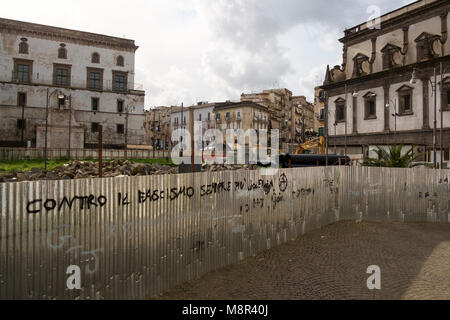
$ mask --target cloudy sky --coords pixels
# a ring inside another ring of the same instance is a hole
[[[102,0],[92,1],[29,0],[25,1],[8,1],[2,4],[1,17],[134,39],[139,47],[136,57],[136,83],[142,84],[147,92],[146,108],[162,105],[188,105],[201,101],[239,100],[241,93],[257,92],[264,89],[286,87],[296,95],[304,95],[313,100],[313,87],[322,83],[327,63],[332,66],[342,64],[342,47],[338,41],[343,35],[343,30],[373,18],[374,6],[378,6],[381,15],[414,1],[410,0],[172,0]]]

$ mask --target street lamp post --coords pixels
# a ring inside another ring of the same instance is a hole
[[[396,141],[397,133],[397,118],[399,115],[397,111],[397,104],[396,100],[390,100],[388,104],[386,104],[386,108],[390,109],[390,108],[393,104],[394,112],[392,115],[394,118],[394,136]]]
[[[345,84],[345,108],[344,112],[345,120],[345,142],[344,155],[347,156],[347,120],[348,122],[347,111],[348,106],[347,99],[347,84]]]
[[[19,102],[23,105],[21,106],[22,108],[22,116],[21,133],[21,147],[22,147],[26,146],[24,144],[24,130],[25,126],[24,119],[25,101],[21,101]]]
[[[49,88],[47,88],[46,105],[46,116],[45,135],[44,155],[44,171],[47,171],[47,161],[48,153],[47,155],[48,143],[48,121],[49,105],[49,101],[52,95],[59,91],[58,90],[54,90],[50,95],[49,90],[50,92]]]
[[[71,136],[72,118],[72,103],[71,96],[69,96],[69,115],[69,132],[68,155],[69,160],[71,157]]]
[[[434,79],[432,82],[429,78],[428,80],[432,88],[432,93],[434,96],[434,110],[433,131],[433,168],[437,170],[437,93],[436,95],[437,89],[437,74],[436,67],[433,68],[434,74]],[[417,74],[417,70],[413,68],[413,72],[412,77],[410,83],[412,84],[416,84],[418,79]]]
[[[128,126],[129,112],[134,113],[136,109],[135,108],[134,106],[130,107],[131,106],[127,106],[125,110],[126,110],[126,116],[125,133],[125,150],[124,155],[126,160],[127,158],[127,154],[128,136]]]

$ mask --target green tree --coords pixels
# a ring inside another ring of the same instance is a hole
[[[368,158],[364,159],[363,166],[380,167],[406,168],[411,168],[420,165],[425,165],[422,163],[414,163],[418,156],[414,154],[413,147],[403,155],[402,154],[403,145],[394,145],[389,148],[389,151],[386,150],[377,146],[376,155],[377,153],[377,158]]]

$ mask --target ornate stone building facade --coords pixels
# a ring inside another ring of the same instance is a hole
[[[138,89],[134,82],[135,72],[135,53],[138,48],[132,40],[5,19],[0,19],[0,107],[2,116],[0,120],[0,146],[6,147],[31,146],[44,147],[45,143],[46,119],[48,119],[48,148],[83,148],[95,147],[98,143],[98,127],[102,124],[104,132],[103,136],[105,148],[120,148],[124,146],[126,132],[128,132],[128,144],[140,145],[145,143],[144,114],[144,104],[145,92]]]
[[[450,144],[450,77],[450,44],[448,40],[448,31],[450,2],[439,0],[418,1],[382,16],[376,23],[364,23],[345,31],[345,36],[340,40],[344,50],[342,66],[328,67],[323,88],[326,93],[326,127],[329,145],[337,145],[341,153],[345,147],[349,154],[353,153],[368,154],[369,149],[377,145],[386,145],[399,144],[419,146],[426,160],[431,161],[434,138],[440,147],[440,128],[442,123],[442,143],[444,147],[443,157],[448,160]],[[441,63],[443,67],[443,77],[439,76]],[[442,106],[443,119],[439,112]],[[437,131],[433,131],[436,123]]]

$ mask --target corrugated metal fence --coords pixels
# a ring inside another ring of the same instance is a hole
[[[440,171],[352,167],[281,169],[274,175],[265,176],[259,171],[222,172],[159,176],[65,181],[49,181],[0,184],[0,299],[141,299],[161,293],[173,286],[198,277],[207,272],[233,263],[259,252],[292,240],[309,231],[340,220],[355,219],[378,220],[448,222],[450,209],[449,171]],[[66,285],[67,269],[71,264],[81,267],[82,290],[69,290]]]

